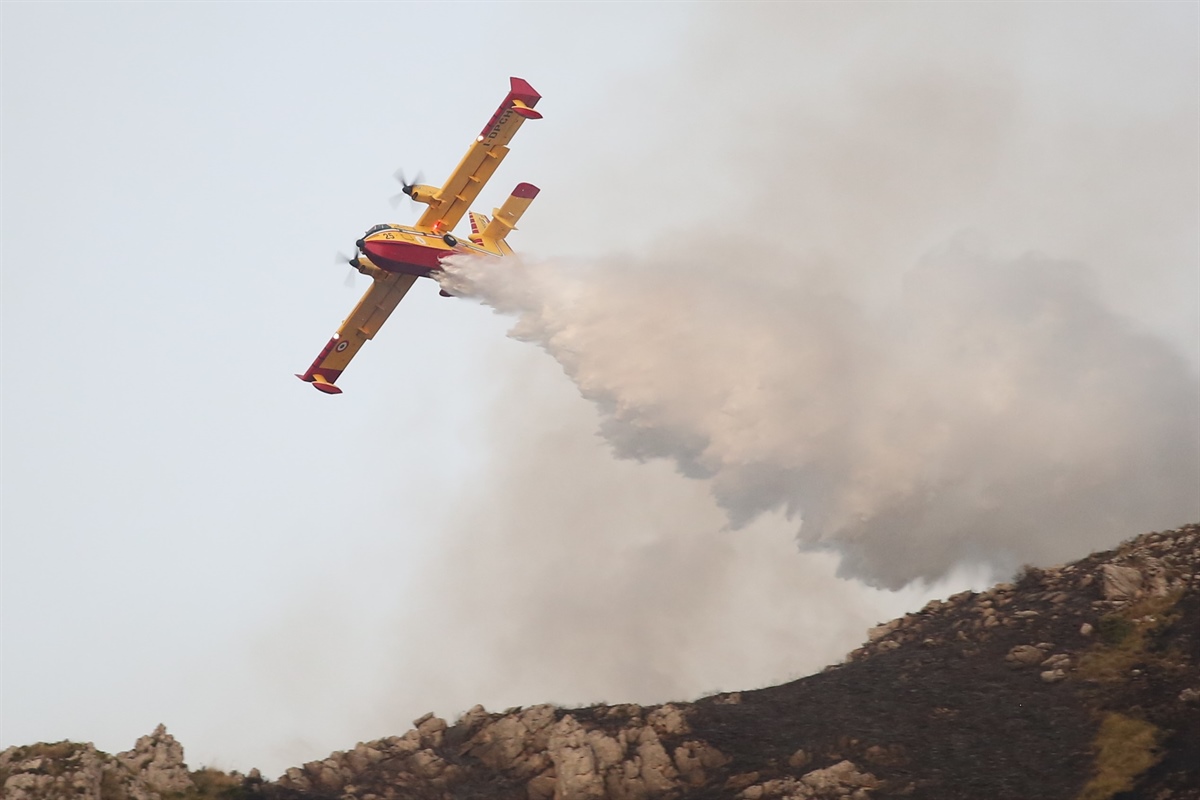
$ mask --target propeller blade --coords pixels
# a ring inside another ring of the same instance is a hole
[[[348,288],[355,288],[356,279],[359,272],[354,266],[350,266],[348,273],[344,281],[344,285]],[[349,265],[352,259],[340,251],[337,251],[335,258],[335,265]]]
[[[423,173],[418,172],[415,177],[411,182],[407,178],[403,169],[399,168],[393,174],[394,179],[398,181],[402,187],[401,193],[389,198],[389,203],[396,209],[402,200],[403,196],[408,196],[411,202],[411,195],[413,187],[421,183],[423,179]]]
[[[423,173],[419,171],[416,175],[415,179],[411,182],[407,180],[403,168],[399,168],[393,173],[393,177],[405,188],[410,188],[415,185],[420,184],[423,180]]]

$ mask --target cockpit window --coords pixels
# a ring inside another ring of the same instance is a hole
[[[378,224],[372,227],[366,232],[365,236],[369,236],[380,231],[387,230],[399,230],[401,226],[394,224]]]

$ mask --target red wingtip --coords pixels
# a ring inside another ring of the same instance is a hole
[[[522,199],[531,199],[536,197],[541,190],[532,184],[523,182],[517,185],[513,191],[512,196]]]
[[[528,82],[521,78],[511,77],[510,82],[511,95],[515,98],[520,100],[531,108],[542,98]]]

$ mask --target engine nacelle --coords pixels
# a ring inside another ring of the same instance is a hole
[[[415,184],[410,187],[405,187],[405,193],[409,195],[412,200],[432,206],[436,199],[436,195],[439,190],[438,187],[420,184]]]
[[[364,253],[349,262],[351,267],[355,269],[362,274],[366,275],[374,279],[381,279],[387,275],[386,271],[382,270],[372,262]]]

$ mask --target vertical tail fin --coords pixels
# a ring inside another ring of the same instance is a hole
[[[482,231],[488,227],[490,221],[487,216],[476,212],[469,212],[469,219],[473,238],[480,236]]]

